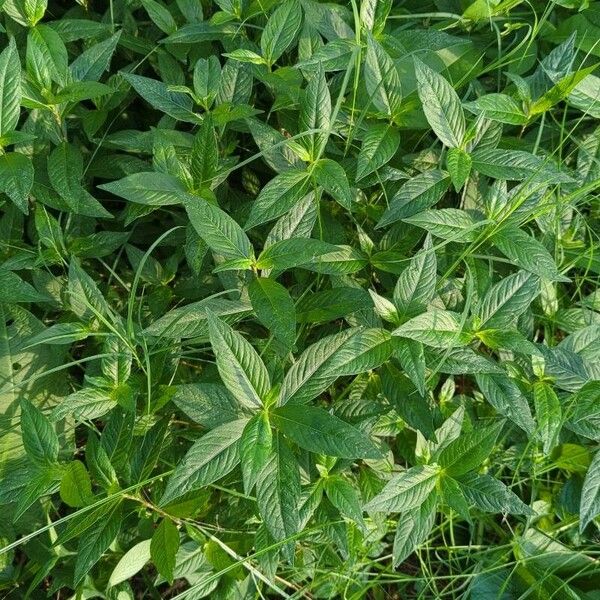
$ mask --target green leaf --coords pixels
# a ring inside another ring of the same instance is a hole
[[[470,175],[472,164],[472,159],[470,155],[460,148],[450,148],[447,153],[446,160],[447,168],[452,182],[456,192],[459,192],[463,187]]]
[[[250,301],[258,319],[287,349],[291,349],[295,342],[296,332],[296,310],[294,302],[286,288],[272,279],[257,276],[250,284],[248,290]]]
[[[364,80],[369,98],[376,110],[388,116],[393,119],[400,111],[402,97],[401,92],[400,77],[392,59],[378,42],[369,34],[367,38],[367,48],[364,66]]]
[[[11,37],[8,44],[0,54],[0,138],[16,128],[20,114],[21,88],[21,66],[14,37]]]
[[[62,86],[67,83],[68,65],[68,57],[67,50],[59,34],[47,25],[41,24],[33,27],[29,30],[27,41],[26,64],[28,73],[43,89],[50,89],[52,82]]]
[[[131,547],[121,558],[115,567],[110,576],[108,584],[112,587],[117,586],[121,583],[134,577],[150,560],[150,540],[144,540]]]
[[[528,122],[528,118],[519,105],[513,98],[505,94],[496,93],[493,93],[482,96],[474,101],[464,104],[464,107],[468,110],[487,119],[511,125],[524,125]]]
[[[100,315],[105,317],[109,317],[114,320],[111,309],[93,280],[82,268],[78,260],[74,258],[70,261],[69,270],[67,292],[70,309],[76,315],[85,322]]]
[[[447,474],[454,477],[459,476],[478,467],[490,454],[496,442],[498,436],[504,424],[504,421],[500,421],[492,425],[485,427],[480,427],[476,430],[469,432],[465,432],[458,438],[449,443],[437,456],[437,461]]]
[[[381,329],[366,329],[355,327],[321,339],[307,348],[287,372],[283,381],[279,401],[280,405],[291,403],[295,404],[308,402],[327,388],[340,376],[357,374],[375,368],[387,360],[392,352],[392,345],[389,333]]]
[[[47,160],[49,178],[52,186],[69,208],[75,214],[93,217],[111,218],[113,216],[82,186],[83,172],[83,158],[80,152],[71,144],[63,142],[52,151]]]
[[[498,480],[487,474],[481,475],[474,473],[470,473],[460,477],[458,480],[460,487],[468,502],[485,512],[496,513],[498,512],[519,515],[530,515],[534,514],[533,510],[528,506],[513,492],[508,487]]]
[[[351,316],[355,312],[368,309],[373,306],[373,301],[367,292],[363,288],[345,287],[336,287],[331,289],[304,296],[298,303],[297,310],[297,319],[299,323],[320,323]]]
[[[217,57],[213,55],[207,59],[203,58],[198,59],[194,67],[193,78],[193,84],[195,95],[201,102],[206,109],[209,109],[217,95],[219,87],[219,82],[221,75],[221,66]]]
[[[259,512],[271,536],[277,541],[285,541],[299,531],[300,527],[299,514],[300,492],[300,478],[298,465],[290,449],[280,437],[276,436],[273,440],[273,446],[268,461],[262,470],[256,484],[256,495]],[[293,560],[293,542],[288,542],[283,547],[289,561]]]
[[[410,510],[403,512],[398,519],[393,547],[393,566],[395,568],[407,559],[414,551],[419,546],[424,543],[431,531],[435,522],[437,502],[437,494],[433,491],[424,501],[421,505]]]
[[[535,426],[528,403],[526,399],[516,384],[506,374],[482,373],[476,375],[477,383],[486,399],[501,415],[505,416],[512,421],[527,433],[531,435],[534,433]]]
[[[192,149],[190,169],[195,185],[198,189],[204,187],[212,187],[212,183],[218,170],[219,157],[216,134],[209,114],[204,116],[202,123],[195,136]]]
[[[459,243],[466,243],[476,240],[480,229],[486,224],[485,221],[478,220],[470,213],[463,210],[451,208],[445,208],[434,210],[427,210],[401,220],[424,229],[433,235],[443,239]]]
[[[594,456],[587,470],[583,484],[580,503],[580,518],[579,529],[582,533],[587,526],[600,512],[600,452],[597,451]]]
[[[275,219],[289,211],[306,195],[309,185],[310,177],[308,172],[295,169],[291,169],[276,176],[268,182],[254,202],[249,216],[245,226],[246,230],[257,226]]]
[[[113,542],[120,530],[122,519],[120,510],[116,507],[106,518],[98,519],[92,526],[88,528],[85,535],[81,537],[77,549],[74,573],[74,585],[78,586],[87,574],[88,575],[95,564],[99,561],[103,554]]]
[[[269,19],[262,33],[260,41],[261,49],[263,55],[269,65],[275,63],[290,45],[296,36],[300,29],[302,18],[302,11],[300,3],[296,0],[285,0],[273,13]]]
[[[250,312],[252,308],[248,302],[239,300],[235,301],[223,299],[219,297],[210,297],[169,311],[144,330],[146,334],[171,339],[188,338],[206,335],[208,331],[207,314],[209,310],[218,316],[225,318],[236,319]]]
[[[23,280],[13,272],[0,269],[0,302],[10,303],[31,302],[46,302],[50,299],[39,292],[30,284]]]
[[[572,181],[571,177],[557,168],[549,159],[545,159],[524,151],[487,148],[474,151],[471,155],[473,169],[484,175],[498,179],[514,180],[518,181],[527,180],[531,182],[543,182],[547,184],[568,183]]]
[[[92,500],[92,491],[90,478],[86,468],[82,462],[76,460],[69,463],[61,480],[60,489],[60,497],[69,507],[80,507],[88,505]]]
[[[273,447],[273,434],[269,419],[269,415],[265,412],[261,412],[253,417],[247,424],[244,429],[240,441],[240,456],[244,485],[245,494],[250,494],[256,484],[257,480],[269,461]]]
[[[177,385],[171,401],[193,421],[210,429],[227,422],[237,420],[243,416],[242,408],[234,397],[223,385],[215,383],[197,383]]]
[[[513,324],[520,315],[525,312],[540,293],[540,282],[538,277],[526,271],[520,271],[502,279],[491,287],[482,299],[477,311],[479,319],[479,329],[496,328],[505,328]]]
[[[446,172],[439,170],[428,170],[408,180],[391,199],[389,206],[377,224],[378,229],[405,218],[413,216],[433,206],[439,201],[449,188],[450,180]]]
[[[370,512],[405,512],[421,506],[427,499],[435,488],[439,475],[439,467],[432,465],[420,465],[393,476],[380,493],[368,502],[364,508]]]
[[[229,422],[215,428],[196,441],[177,465],[174,472],[170,477],[160,502],[161,507],[191,491],[200,489],[223,477],[235,468],[239,462],[239,441],[247,422],[246,418]]]
[[[504,227],[492,236],[491,241],[508,259],[521,268],[551,281],[569,281],[569,279],[560,274],[555,261],[543,244],[520,229],[513,227]]]
[[[301,103],[299,121],[300,130],[309,133],[300,139],[301,144],[305,147],[311,159],[314,160],[320,157],[329,136],[329,130],[331,126],[331,99],[322,65],[318,65],[311,77],[305,90]]]
[[[400,142],[400,135],[398,130],[386,124],[380,123],[376,123],[369,126],[363,139],[357,165],[356,176],[357,181],[372,173],[387,164],[397,152]]]
[[[267,60],[260,55],[250,50],[240,48],[224,54],[228,58],[242,62],[260,65],[261,64],[268,64]]]
[[[61,104],[71,102],[76,103],[84,100],[93,99],[113,93],[114,89],[108,86],[98,82],[88,81],[77,81],[68,84],[53,96],[52,101],[55,104]]]
[[[36,407],[30,401],[22,399],[21,404],[21,428],[23,441],[23,445],[28,456],[32,461],[43,466],[57,462],[59,451],[59,442],[58,437],[47,417]]]
[[[415,71],[418,84],[417,89],[427,120],[434,132],[444,145],[450,148],[460,147],[464,141],[466,127],[464,115],[460,99],[455,91],[445,78],[419,60],[414,59]]]
[[[182,203],[186,189],[182,182],[174,176],[157,172],[139,172],[106,184],[99,185],[98,187],[131,202],[151,206],[168,206]]]
[[[154,108],[170,116],[179,121],[187,122],[195,124],[202,124],[202,118],[192,110],[193,106],[191,98],[186,94],[180,92],[170,91],[167,84],[161,81],[156,80],[130,73],[121,73],[125,80],[134,88],[136,92]]]
[[[169,10],[154,0],[142,0],[142,5],[155,25],[166,34],[171,34],[175,32],[177,28],[177,25]]]
[[[437,278],[437,262],[430,235],[428,236],[421,250],[411,259],[409,264],[399,277],[394,288],[393,299],[399,318],[404,319],[411,318],[425,311],[435,294]]]
[[[354,273],[365,267],[368,261],[365,255],[355,248],[349,246],[335,245],[312,238],[292,238],[279,241],[265,248],[258,258],[256,266],[260,269],[272,269],[278,272],[293,268],[298,267],[325,274],[338,275]]]
[[[271,386],[269,375],[262,360],[250,343],[237,332],[208,310],[207,315],[210,339],[219,372],[224,384],[240,403],[249,408],[256,408],[261,407]]]
[[[160,524],[155,531],[150,542],[150,556],[160,575],[166,579],[171,585],[173,581],[177,556],[180,544],[180,539],[178,530],[174,523],[168,518],[163,518]]]
[[[71,394],[70,394],[57,406],[53,410],[51,415],[54,422],[71,416],[80,421],[97,419],[103,416],[117,406],[117,399],[110,394],[108,390],[100,388],[83,388]]]
[[[320,159],[314,163],[312,172],[317,184],[322,186],[328,194],[334,198],[341,206],[348,210],[351,209],[353,198],[345,171],[339,163],[329,159]]]
[[[415,340],[429,346],[441,348],[451,348],[468,344],[471,338],[470,334],[463,330],[460,315],[452,312],[438,309],[432,309],[413,318],[393,331],[393,335]]]
[[[252,259],[254,255],[252,246],[247,236],[241,227],[223,210],[205,199],[187,196],[185,200],[185,208],[191,223],[198,234],[215,254],[232,259]]]
[[[538,424],[538,436],[543,444],[543,450],[545,454],[549,454],[558,442],[558,439],[562,425],[562,411],[560,401],[552,387],[547,383],[539,381],[535,383],[533,387],[533,393],[536,419]]]
[[[106,40],[93,45],[76,57],[69,67],[73,79],[77,81],[98,81],[103,74],[109,69],[111,59],[115,51],[122,32],[117,32]]]
[[[271,414],[274,423],[281,433],[292,440],[302,448],[311,452],[344,458],[378,458],[382,455],[371,440],[364,433],[321,408],[289,404],[282,407],[274,409]]]
[[[339,475],[331,475],[326,478],[324,486],[327,497],[330,501],[340,512],[343,515],[357,523],[359,526],[364,527],[360,495],[356,488],[346,479]]]

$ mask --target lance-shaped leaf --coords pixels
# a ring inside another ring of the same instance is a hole
[[[12,131],[16,128],[19,118],[20,112],[21,90],[21,65],[14,37],[11,37],[8,44],[0,54],[0,137]]]
[[[580,521],[579,528],[582,533],[587,526],[600,512],[600,452],[597,451],[594,456],[588,468],[584,481],[581,493],[580,508]]]
[[[321,408],[309,406],[293,405],[288,405],[272,410],[272,418],[274,423],[283,434],[304,449],[316,453],[345,458],[378,458],[382,455],[368,436],[356,428]]]
[[[500,421],[490,426],[482,427],[470,432],[465,432],[458,438],[447,445],[439,454],[436,461],[444,468],[445,473],[452,476],[458,476],[476,468],[489,456],[496,442],[496,440],[504,424],[504,421]]]
[[[365,329],[357,327],[324,338],[309,346],[287,372],[281,388],[279,404],[294,403],[306,403],[321,393],[340,376],[357,374],[375,368],[387,360],[392,352],[392,343],[389,333],[381,329]]]
[[[164,337],[168,339],[190,338],[207,334],[208,329],[207,320],[207,311],[211,311],[218,316],[235,320],[248,313],[252,310],[252,306],[246,301],[239,300],[235,301],[225,299],[218,297],[210,297],[169,311],[143,331],[148,335]]]
[[[290,169],[278,175],[267,183],[254,202],[244,229],[249,229],[277,218],[292,209],[307,193],[311,175],[305,171],[294,169]]]
[[[28,456],[32,461],[41,465],[47,465],[56,462],[58,458],[59,448],[59,442],[58,437],[47,417],[35,406],[27,400],[22,400],[21,405],[21,425],[23,445]]]
[[[190,169],[196,188],[210,187],[218,169],[219,155],[216,134],[209,112],[204,117],[202,122],[195,136],[191,154],[191,158]]]
[[[437,275],[437,262],[430,235],[428,236],[421,250],[412,258],[408,266],[400,275],[394,288],[393,299],[400,318],[407,319],[425,311],[435,295]]]
[[[527,123],[528,119],[519,105],[513,98],[505,94],[495,93],[483,95],[475,101],[465,103],[464,108],[487,119],[497,121],[511,125],[523,125]]]
[[[562,425],[562,410],[560,401],[554,389],[546,382],[541,381],[535,383],[533,389],[533,394],[536,418],[538,425],[538,435],[543,445],[543,452],[548,455],[558,442],[558,438]]]
[[[491,287],[483,298],[477,310],[480,321],[479,328],[484,329],[504,328],[512,324],[531,304],[540,292],[540,285],[538,277],[526,271],[520,271],[502,279]]]
[[[4,193],[13,201],[20,211],[26,214],[29,212],[29,193],[33,184],[33,175],[34,177],[33,164],[30,158],[18,152],[8,152],[0,157],[0,192]]]
[[[197,124],[202,123],[202,118],[192,110],[193,106],[192,99],[187,94],[180,92],[170,91],[167,84],[161,81],[129,73],[123,73],[122,75],[141,97],[149,103],[154,108],[172,117],[177,120]]]
[[[186,189],[182,182],[174,176],[159,172],[142,172],[133,174],[112,182],[100,185],[98,187],[131,202],[151,206],[166,206],[179,204],[183,202],[186,193]]]
[[[107,517],[97,520],[86,532],[86,534],[81,536],[77,550],[73,580],[76,587],[80,583],[102,556],[115,539],[121,527],[122,517],[119,504]]]
[[[257,277],[251,282],[248,289],[250,301],[259,321],[269,329],[275,337],[289,349],[294,345],[296,333],[296,311],[294,302],[286,288],[271,278]]]
[[[415,72],[418,84],[417,89],[427,120],[435,133],[442,143],[450,148],[458,147],[462,144],[465,134],[465,119],[460,99],[453,88],[444,77],[430,68],[419,60],[415,59]]]
[[[243,431],[240,441],[240,456],[244,485],[244,489],[247,494],[251,493],[261,473],[270,459],[273,447],[273,434],[268,414],[264,411],[251,418],[247,423]]]
[[[469,503],[474,505],[479,509],[485,512],[495,513],[498,512],[519,515],[530,515],[534,514],[533,510],[522,501],[519,497],[500,481],[487,474],[481,475],[474,473],[462,475],[458,480],[461,490]]]
[[[476,150],[472,153],[473,169],[483,174],[496,179],[542,181],[548,184],[565,183],[571,182],[572,178],[567,174],[559,170],[551,161],[524,151],[519,150],[491,149]]]
[[[488,402],[501,414],[511,420],[529,434],[533,433],[535,426],[531,411],[526,399],[516,384],[506,374],[484,373],[475,375],[477,382],[483,394]]]
[[[437,502],[437,494],[433,491],[421,505],[412,509],[402,513],[398,519],[393,546],[393,564],[395,568],[413,553],[412,552],[426,540],[432,529],[435,521]]]
[[[153,534],[150,544],[149,550],[151,558],[158,571],[168,582],[172,583],[177,560],[177,554],[180,544],[180,539],[178,530],[174,523],[168,518],[164,518]]]
[[[398,149],[400,141],[400,135],[398,130],[386,124],[377,123],[368,127],[367,131],[362,141],[361,151],[358,156],[358,162],[356,176],[357,181],[365,177],[388,163],[396,153]]]
[[[210,431],[195,442],[180,462],[169,479],[164,493],[160,501],[163,506],[169,503],[190,491],[199,489],[225,476],[239,463],[239,441],[247,422],[246,418],[226,423]]]
[[[250,408],[260,408],[271,386],[268,372],[262,360],[250,343],[237,332],[208,310],[207,315],[210,338],[218,369],[224,384],[239,402]]]
[[[367,41],[367,49],[364,66],[364,80],[369,98],[376,110],[393,118],[399,113],[401,102],[401,90],[399,74],[390,56],[372,36],[368,34]]]
[[[322,65],[318,65],[312,74],[302,98],[299,120],[300,131],[311,132],[299,139],[313,161],[319,157],[327,141],[331,124],[331,99],[329,90]]]
[[[420,465],[394,476],[386,485],[381,492],[363,507],[370,512],[404,512],[419,507],[429,496],[434,489],[439,476],[439,467],[435,465]]]
[[[504,227],[492,236],[491,241],[508,259],[521,268],[551,281],[570,281],[567,277],[561,275],[553,258],[543,244],[517,227]]]
[[[417,175],[406,182],[392,198],[389,206],[378,223],[376,227],[381,228],[397,221],[417,214],[435,205],[449,188],[450,180],[448,174],[440,170],[430,170]]]
[[[69,67],[73,79],[77,81],[98,81],[103,74],[109,67],[111,59],[114,53],[121,35],[120,31],[107,39],[90,47],[75,58]]]
[[[256,484],[256,495],[259,512],[271,536],[277,541],[284,541],[298,532],[300,528],[299,512],[300,496],[300,476],[297,462],[292,452],[279,435],[273,438],[272,450]],[[283,548],[289,561],[293,558],[293,542],[287,542]]]
[[[415,317],[394,330],[393,335],[412,339],[429,346],[441,348],[449,348],[463,346],[469,343],[471,336],[468,332],[464,331],[460,315],[454,312],[437,309],[433,309]]]
[[[63,142],[52,151],[47,160],[48,166],[48,173],[52,186],[72,211],[77,214],[92,217],[100,217],[109,218],[113,216],[88,192],[82,187],[83,171],[83,158],[79,150],[67,142]]]
[[[325,191],[339,203],[345,209],[350,210],[353,198],[346,174],[344,170],[340,164],[330,159],[321,159],[313,164],[313,175],[317,184],[323,187]]]
[[[186,211],[195,230],[214,253],[232,259],[251,259],[254,254],[252,246],[246,234],[236,221],[220,208],[205,199],[188,196],[185,201]]]
[[[285,0],[273,13],[269,19],[262,33],[260,41],[262,54],[269,65],[273,64],[291,44],[300,29],[302,18],[302,10],[299,0]]]

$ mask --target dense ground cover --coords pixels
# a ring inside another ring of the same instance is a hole
[[[310,0],[115,0],[111,2],[6,0],[0,3],[0,588],[1,598],[360,598],[598,599],[600,520],[600,323],[599,260],[600,80],[594,73],[600,54],[600,4],[577,0],[420,0],[323,3]]]

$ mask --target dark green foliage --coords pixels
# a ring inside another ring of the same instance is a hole
[[[107,1],[0,0],[0,594],[2,598],[213,599],[295,598],[597,599],[600,581],[596,549],[600,523],[600,242],[600,80],[595,70],[600,51],[600,3],[583,0],[352,0],[115,0]]]

